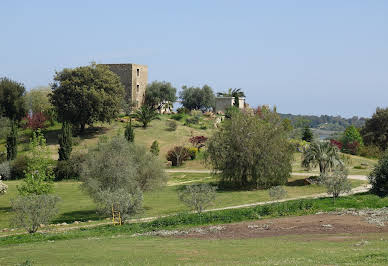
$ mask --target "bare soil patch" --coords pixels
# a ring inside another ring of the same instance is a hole
[[[302,216],[277,218],[229,224],[193,228],[185,231],[157,231],[144,234],[157,236],[183,238],[216,239],[240,239],[291,235],[306,236],[303,240],[308,240],[316,238],[337,241],[343,241],[343,240],[360,236],[366,233],[379,233],[388,232],[388,227],[380,224],[370,223],[364,216],[346,214],[342,213],[338,214],[329,214],[325,213],[321,214]]]

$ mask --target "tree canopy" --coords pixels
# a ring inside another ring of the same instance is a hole
[[[258,115],[253,115],[243,112],[237,112],[229,119],[225,120],[221,127],[207,142],[207,151],[205,157],[208,164],[216,171],[221,171],[221,184],[230,185],[234,187],[268,187],[285,184],[292,170],[291,163],[293,156],[293,149],[287,138],[288,132],[281,119],[275,111],[265,109]]]
[[[366,121],[365,125],[362,129],[361,133],[363,137],[364,143],[367,145],[375,145],[379,147],[383,150],[386,150],[388,147],[388,108],[377,108],[375,113],[373,114],[371,118]]]
[[[175,102],[177,98],[176,95],[176,88],[174,88],[170,82],[162,81],[153,81],[152,83],[147,86],[145,97],[145,104],[146,104],[157,109],[161,109],[164,105],[165,104],[169,102]]]
[[[0,79],[0,116],[4,116],[12,120],[20,121],[27,113],[25,99],[26,91],[24,85],[5,77]]]
[[[66,69],[56,73],[52,86],[51,103],[55,106],[58,117],[61,122],[68,121],[83,132],[86,124],[91,125],[97,121],[108,122],[117,116],[120,110],[121,102],[124,95],[124,88],[118,76],[109,70],[107,66],[92,64],[89,66],[85,66],[72,69]]]
[[[214,107],[215,103],[215,97],[213,91],[211,87],[205,84],[202,88],[198,87],[191,87],[183,86],[181,92],[180,90],[179,96],[181,100],[182,105],[186,108],[190,110],[196,109],[205,111],[210,109]]]

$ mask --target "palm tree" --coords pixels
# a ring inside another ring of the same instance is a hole
[[[245,96],[244,92],[240,89],[236,89],[235,87],[235,89],[229,88],[227,92],[219,92],[218,91],[217,96],[230,97],[245,97]]]
[[[332,145],[328,142],[312,142],[308,148],[304,151],[302,161],[302,166],[307,168],[319,166],[320,174],[323,175],[327,174],[327,172],[337,167],[342,167],[343,163],[339,155],[339,151],[337,147]]]
[[[146,105],[143,105],[143,106],[136,110],[133,116],[135,118],[142,123],[144,128],[146,128],[151,121],[157,119],[159,115],[155,110],[154,108]]]

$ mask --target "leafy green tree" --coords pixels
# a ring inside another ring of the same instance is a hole
[[[16,158],[17,154],[17,129],[16,122],[13,121],[11,124],[11,131],[10,131],[8,136],[7,137],[6,145],[7,149],[7,160],[13,160]]]
[[[56,113],[53,105],[51,104],[49,96],[51,92],[51,88],[49,87],[36,87],[38,88],[31,89],[26,95],[26,99],[27,109],[33,113],[34,114],[42,113],[47,120],[49,120],[51,125],[55,125],[54,124],[56,117]]]
[[[241,112],[234,114],[231,118],[226,120],[207,142],[207,151],[205,154],[205,161],[216,171],[221,171],[221,184],[230,185],[234,187],[247,188],[254,186],[257,188],[262,187],[266,188],[278,185],[282,185],[286,183],[292,169],[291,164],[293,157],[293,149],[288,140],[288,131],[283,125],[281,118],[275,111],[267,110],[259,116]]]
[[[108,122],[117,116],[120,110],[122,98],[124,97],[124,88],[118,76],[109,70],[108,66],[92,64],[93,65],[80,67],[73,69],[66,69],[56,73],[52,87],[51,102],[55,107],[59,120],[62,122],[66,121],[72,124],[82,132],[87,124],[92,125],[95,121]]]
[[[72,150],[72,132],[71,125],[67,122],[63,122],[61,132],[58,137],[59,144],[60,146],[58,151],[59,157],[59,161],[68,160],[70,159],[70,157]]]
[[[302,158],[302,166],[307,168],[319,166],[320,174],[324,175],[337,167],[342,167],[343,163],[340,158],[339,151],[337,147],[332,145],[328,142],[312,142],[308,148],[304,150]]]
[[[146,128],[151,121],[156,119],[160,116],[159,115],[155,110],[154,108],[146,105],[144,105],[137,109],[133,115],[134,119],[135,118],[142,123],[144,128]]]
[[[196,109],[204,111],[208,110],[214,107],[215,103],[215,97],[212,89],[208,85],[204,85],[202,88],[196,87],[191,87],[183,86],[181,92],[180,90],[179,96],[181,100],[182,105],[186,108],[190,110]]]
[[[364,143],[367,145],[374,145],[379,146],[382,151],[386,150],[388,147],[388,108],[377,108],[375,113],[373,114],[371,118],[367,120],[364,127],[362,128],[361,133],[363,137]]]
[[[351,125],[352,126],[347,127],[341,139],[342,145],[343,143],[342,150],[345,152],[353,154],[357,154],[360,146],[363,146],[363,140],[359,131],[355,126]]]
[[[157,140],[153,141],[153,142],[150,148],[150,152],[156,156],[159,156],[160,149],[159,148],[159,144]]]
[[[210,206],[214,202],[216,195],[216,187],[205,183],[203,184],[198,184],[185,186],[179,193],[179,199],[186,205],[190,208],[198,213],[202,213],[204,209]]]
[[[303,128],[302,136],[302,140],[306,141],[307,142],[312,142],[314,137],[313,133],[309,127],[307,126]]]
[[[53,181],[55,177],[51,164],[50,152],[46,144],[46,140],[40,130],[37,130],[33,135],[30,141],[30,148],[29,159],[27,169],[25,172],[25,177],[22,184],[17,186],[18,191],[21,196],[25,196],[33,194],[36,195],[40,195],[44,194],[51,193],[53,189]]]
[[[376,194],[380,196],[384,196],[388,195],[388,150],[387,150],[379,161],[378,163],[373,170],[368,176],[370,184],[372,185],[372,187],[371,191]]]
[[[177,98],[176,95],[176,88],[174,88],[171,84],[171,83],[164,81],[153,81],[152,83],[147,86],[145,97],[145,104],[150,106],[159,110],[162,108],[167,108],[169,103],[171,103],[175,102]]]
[[[135,135],[134,130],[132,126],[132,122],[130,121],[126,126],[124,134],[126,140],[130,142],[134,142]]]
[[[4,116],[12,120],[19,121],[26,115],[27,111],[26,107],[25,98],[26,91],[24,85],[22,84],[4,77],[0,79],[0,115]]]

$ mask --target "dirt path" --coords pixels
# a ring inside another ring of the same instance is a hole
[[[327,193],[321,193],[317,194],[309,195],[272,201],[260,202],[231,206],[220,208],[210,209],[203,211],[206,212],[233,209],[243,208],[280,202],[284,202],[294,200],[312,198],[312,199],[316,198],[320,198],[327,197]],[[87,228],[111,224],[111,222],[100,222],[102,223],[88,224],[82,224],[75,226],[57,226],[52,228],[42,229],[38,232],[60,232],[82,228]],[[166,217],[170,215],[163,215],[165,216],[149,217],[127,220],[126,223],[134,223],[147,222],[155,220],[159,218]],[[369,191],[371,185],[360,186],[355,188],[350,192],[343,195],[348,195],[365,192]],[[25,234],[25,232],[13,232],[15,233],[10,232],[9,234],[0,235],[0,238],[8,236],[13,235]]]
[[[165,171],[168,173],[209,173],[209,174],[213,172],[210,170],[201,170],[183,169],[166,169]],[[368,180],[367,176],[363,175],[348,175],[348,178],[351,179],[362,180],[366,181]],[[292,175],[299,176],[316,176],[319,174],[315,173],[306,173],[294,172],[290,174]]]
[[[342,241],[351,238],[358,237],[366,233],[379,233],[388,232],[388,226],[379,226],[375,224],[368,223],[364,217],[349,215],[323,214],[311,215],[293,217],[286,217],[228,224],[213,226],[208,226],[190,229],[186,231],[175,231],[174,233],[163,231],[153,232],[149,234],[160,236],[171,236],[179,238],[219,239],[240,239],[264,237],[282,236],[287,235],[296,235],[304,241],[318,238],[323,240],[338,241]]]

